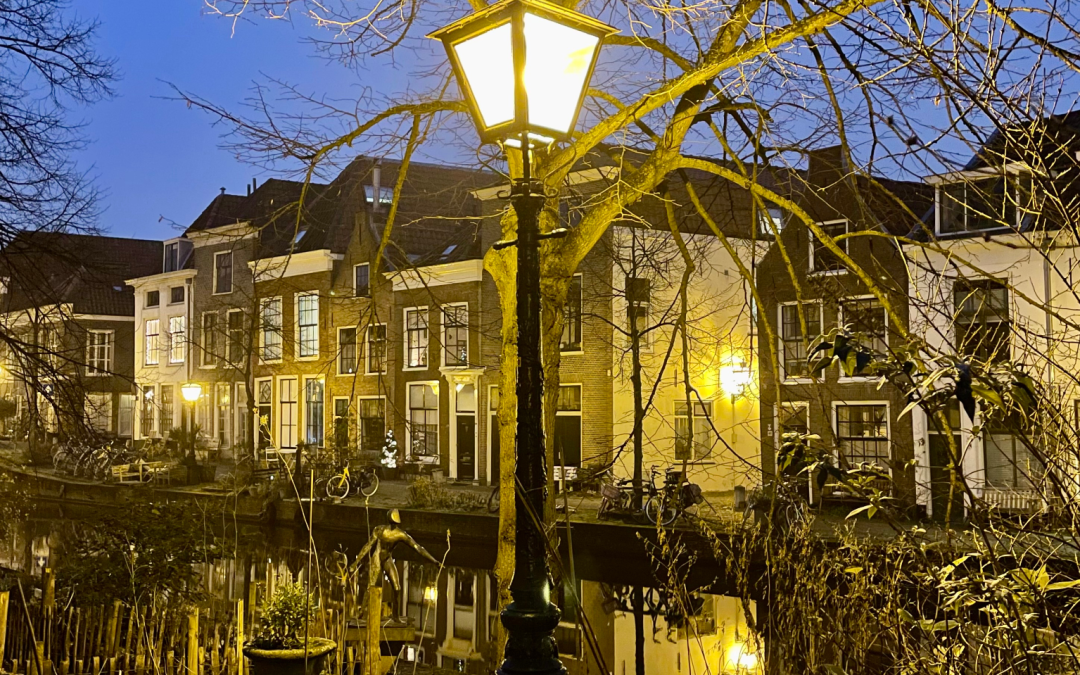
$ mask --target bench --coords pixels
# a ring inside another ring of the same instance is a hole
[[[133,463],[115,465],[111,467],[110,472],[112,479],[120,483],[143,483],[152,481],[156,483],[164,482],[168,483],[171,478],[171,466],[163,461],[150,462],[138,461]]]

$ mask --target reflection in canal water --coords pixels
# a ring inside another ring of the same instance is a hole
[[[563,621],[555,632],[559,650],[570,674],[587,673],[625,675],[640,673],[758,673],[762,648],[749,632],[744,612],[756,613],[756,606],[733,597],[706,593],[669,593],[644,579],[638,587],[597,579],[566,580],[556,586],[556,602],[563,610]],[[452,548],[444,569],[421,561],[399,546],[398,572],[402,583],[399,612],[410,623],[414,637],[397,647],[398,665],[418,666],[417,672],[493,673],[498,619],[496,582],[491,570],[494,551]],[[300,580],[322,591],[321,606],[333,608],[353,626],[361,619],[355,579],[367,577],[349,568],[363,537],[319,539],[309,555],[305,533],[291,530],[240,529],[223,537],[232,544],[226,558],[198,566],[199,582],[210,604],[242,601],[253,608],[282,581]],[[44,568],[61,565],[66,540],[79,536],[93,514],[82,514],[82,521],[39,515],[12,529],[0,548],[0,565],[40,578]],[[438,559],[446,549],[446,542],[424,542]]]

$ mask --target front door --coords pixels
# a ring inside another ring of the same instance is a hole
[[[474,415],[457,415],[456,442],[457,466],[456,476],[462,480],[475,480],[475,441],[476,423]]]

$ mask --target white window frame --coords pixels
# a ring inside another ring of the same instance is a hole
[[[218,322],[219,317],[219,313],[215,311],[202,312],[201,320],[200,335],[201,347],[200,368],[205,369],[215,369],[221,360],[221,356],[217,353],[221,346],[217,344],[221,333]],[[213,331],[207,331],[206,323],[208,316],[214,316],[214,322],[215,326]],[[211,332],[217,334],[213,336],[215,345],[212,351],[208,346],[208,340]]]
[[[259,364],[278,363],[282,362],[284,356],[283,321],[283,309],[282,296],[276,296],[272,297],[260,299],[259,310]],[[279,352],[278,357],[269,359],[265,358],[266,354],[266,338],[268,331],[266,320],[266,309],[270,304],[276,302],[278,306],[279,322],[277,327],[277,331],[279,338],[278,346]]]
[[[278,451],[285,454],[295,453],[298,442],[301,438],[301,434],[304,428],[302,422],[303,404],[302,385],[301,378],[296,375],[274,377],[273,408],[276,412],[276,434],[272,439]],[[291,425],[294,429],[292,437],[292,445],[287,446],[283,444],[284,435],[282,431],[284,426],[283,401],[281,394],[282,383],[286,381],[292,381],[295,388],[295,399],[291,402],[295,407]]]
[[[151,383],[142,385],[139,389],[140,393],[140,398],[138,408],[138,421],[137,426],[140,438],[152,438],[161,436],[158,427],[158,421],[160,410],[160,402],[158,399],[157,386]],[[151,412],[149,428],[148,432],[144,430],[144,425],[147,399],[150,401]]]
[[[87,333],[86,352],[86,364],[85,373],[89,376],[106,376],[112,374],[112,366],[114,358],[115,342],[115,331],[110,329],[88,329]],[[98,367],[93,364],[102,361],[94,351],[104,347],[103,367]],[[105,336],[105,342],[101,344],[95,344],[92,336]]]
[[[581,420],[579,424],[579,442],[582,453],[581,461],[582,465],[576,466],[567,466],[567,478],[572,480],[576,478],[577,471],[581,469],[585,459],[584,454],[585,449],[583,415],[585,403],[583,382],[559,382],[559,387],[575,387],[579,389],[580,395],[581,409],[576,411],[568,411],[558,410],[557,397],[555,417],[577,417]],[[564,466],[556,461],[553,471],[553,481],[563,481],[562,470]],[[553,428],[551,440],[553,453],[555,448],[555,431]]]
[[[777,314],[778,363],[782,371],[781,381],[786,384],[804,384],[814,382],[816,378],[809,376],[803,376],[789,377],[787,373],[786,361],[784,353],[783,308],[802,304],[806,306],[817,305],[819,318],[819,329],[823,334],[826,329],[824,317],[824,303],[819,298],[802,302],[792,301],[778,303]],[[803,338],[808,346],[814,339],[807,340],[804,334]],[[809,369],[809,348],[808,347],[807,366]]]
[[[182,285],[178,286],[168,286],[168,296],[166,306],[178,306],[186,303],[188,291],[186,285]],[[173,301],[172,297],[174,288],[182,288],[184,293],[184,299],[177,301]]]
[[[782,440],[780,427],[781,415],[781,411],[785,409],[794,411],[799,410],[804,410],[806,414],[808,433],[812,433],[810,422],[810,412],[809,401],[785,401],[774,404],[774,428],[773,439],[777,453],[779,451]]]
[[[185,363],[186,357],[187,327],[185,315],[169,316],[169,364],[172,365]],[[173,329],[173,320],[180,320],[182,332],[180,332],[181,338],[179,344],[173,336],[177,334]],[[176,356],[179,350],[179,357]]]
[[[306,444],[311,445],[307,439],[309,421],[307,391],[308,393],[308,382],[317,381],[321,383],[322,391],[322,413],[320,422],[321,426],[321,442],[314,447],[322,448],[326,447],[326,438],[327,398],[328,390],[325,378],[321,375],[309,376],[305,375],[301,378],[299,395],[300,413],[300,437],[298,441],[302,440]]]
[[[161,354],[161,321],[157,318],[145,320],[143,334],[144,361],[144,365],[149,366],[159,366]],[[149,331],[151,323],[155,324],[155,333],[153,333],[153,345],[150,339],[151,334]]]
[[[341,418],[336,414],[337,406],[337,402],[343,400],[347,402],[345,419],[347,425],[351,425],[351,410],[352,402],[350,396],[332,396],[330,402],[329,417],[331,424],[328,435],[324,429],[324,447],[333,447],[344,456],[346,455],[346,448],[337,447],[337,420]],[[351,428],[347,428],[347,434],[346,446],[351,446]],[[324,389],[324,406],[327,392]]]
[[[838,411],[839,407],[860,406],[883,406],[885,410],[885,417],[887,446],[886,465],[881,467],[891,475],[892,469],[890,462],[893,458],[893,452],[894,432],[891,421],[891,406],[889,401],[885,400],[833,400],[831,404],[831,429],[837,448],[841,443],[841,437],[839,433],[839,420]],[[839,452],[833,456],[839,467]]]
[[[584,331],[584,300],[585,296],[584,291],[584,281],[582,273],[575,273],[572,278],[571,286],[574,279],[578,279],[579,287],[581,292],[579,312],[580,332],[580,348],[576,350],[562,350],[562,337],[560,334],[560,353],[565,356],[583,355],[585,350]],[[565,310],[564,308],[564,324],[565,322]]]
[[[270,377],[262,377],[253,379],[253,394],[254,398],[252,402],[254,443],[256,450],[262,450],[260,445],[261,433],[261,419],[260,406],[267,405],[270,410],[270,418],[268,422],[268,427],[270,439],[269,447],[273,448],[277,447],[277,437],[278,431],[275,427],[274,422],[276,418],[275,407],[278,395],[274,378]],[[269,381],[271,394],[269,403],[264,404],[259,398],[260,394],[260,385]]]
[[[361,360],[360,349],[359,331],[357,326],[352,325],[350,326],[341,326],[337,327],[337,349],[335,355],[335,372],[337,376],[353,376],[359,373]],[[342,357],[343,343],[341,337],[342,331],[350,329],[354,331],[354,371],[350,373],[342,371]]]
[[[382,400],[383,420],[383,437],[385,438],[386,429],[390,427],[387,422],[387,407],[385,395],[378,395],[374,396],[356,396],[357,410],[357,427],[356,444],[357,452],[363,452],[362,446],[364,431],[362,412],[363,412],[362,401],[378,400]]]
[[[354,264],[353,269],[352,283],[353,289],[353,296],[356,297],[370,298],[372,294],[372,286],[370,272],[370,264],[365,262],[365,263]],[[356,284],[356,273],[358,268],[362,267],[368,268],[368,283],[367,292],[361,296],[359,293]]]
[[[645,329],[639,333],[639,350],[643,353],[651,353],[653,340],[651,320],[653,313],[653,300],[656,290],[652,277],[646,276],[635,277],[627,273],[624,277],[623,299],[624,309],[624,328],[626,332],[625,340],[628,350],[632,344],[632,338],[630,334],[630,325],[631,307],[630,290],[626,282],[631,279],[647,281],[649,286],[649,303],[641,303],[646,305],[645,322]]]
[[[808,227],[809,237],[809,247],[808,272],[816,276],[824,276],[846,274],[848,269],[844,268],[832,270],[817,270],[814,250],[817,239],[816,235]],[[840,224],[844,224],[845,228],[844,235],[851,234],[851,224],[849,219],[845,218],[836,219],[816,222],[816,225],[823,228],[829,226]],[[846,255],[850,256],[848,245],[849,239],[844,239],[838,243]]]
[[[406,444],[407,442],[405,457],[409,460],[435,464],[439,463],[441,459],[441,411],[441,394],[438,380],[421,380],[419,381],[411,381],[406,383]],[[411,412],[411,387],[424,385],[432,387],[437,402],[436,415],[437,422],[434,426],[436,430],[436,454],[415,456],[412,453],[413,434]],[[417,461],[416,457],[422,458]]]
[[[672,462],[685,462],[692,464],[698,464],[713,463],[712,457],[717,445],[721,444],[720,439],[714,428],[713,419],[716,413],[715,399],[699,399],[695,396],[691,396],[691,405],[686,415],[679,415],[677,405],[686,403],[685,395],[672,400],[672,420],[674,435]],[[677,420],[683,417],[694,420],[693,432],[695,436],[699,432],[698,420],[703,420],[713,442],[703,456],[698,456],[697,438],[692,435],[690,439],[690,458],[685,460],[675,457],[678,438],[677,427]],[[698,415],[694,412],[699,404],[705,411],[705,415]]]
[[[157,308],[161,306],[161,296],[160,289],[153,289],[145,291],[143,298],[144,308]],[[158,298],[156,303],[152,305],[149,304],[149,297],[150,293],[158,293]]]
[[[419,307],[407,307],[403,309],[403,346],[404,348],[403,371],[425,371],[429,369],[430,361],[430,314],[428,306],[421,306]],[[408,316],[410,312],[417,312],[420,316],[424,317],[424,322],[426,335],[423,341],[423,345],[422,349],[424,356],[424,363],[418,366],[410,365]]]
[[[213,399],[214,407],[214,425],[215,433],[214,438],[220,448],[235,446],[234,434],[235,424],[233,417],[236,408],[232,384],[228,382],[219,382],[214,385]],[[221,401],[223,390],[226,394],[227,402],[223,405]],[[228,444],[222,443],[222,434],[224,430]],[[220,417],[224,408],[225,420]]]
[[[387,346],[389,343],[387,333],[387,324],[383,323],[377,324],[369,324],[364,333],[364,367],[366,375],[382,375],[387,373],[388,369],[388,360]],[[371,369],[371,330],[375,327],[383,327],[383,369],[377,371]]]
[[[885,333],[884,338],[886,349],[889,347],[889,319],[887,311],[884,305],[882,305],[876,296],[869,294],[850,296],[840,298],[837,307],[837,315],[838,325],[842,326],[847,323],[844,314],[844,306],[848,303],[867,300],[877,301],[884,318]],[[840,383],[851,382],[861,382],[878,377],[870,374],[863,374],[847,375],[843,369],[842,365],[837,364],[838,372],[838,380]]]
[[[295,352],[296,361],[311,361],[320,359],[321,345],[321,300],[318,291],[303,291],[295,294],[294,298]],[[302,298],[315,298],[315,316],[316,320],[314,326],[315,334],[314,353],[306,355],[302,354],[303,346],[301,335],[301,319],[300,302]]]
[[[981,229],[969,229],[967,224],[969,209],[964,208],[964,229],[956,232],[941,233],[942,198],[944,189],[949,185],[963,183],[967,187],[970,183],[993,178],[1031,174],[1030,168],[1022,162],[1012,162],[1002,168],[990,167],[966,171],[960,171],[938,176],[929,177],[926,182],[934,186],[934,231],[936,235],[948,237],[953,236],[961,237],[984,232],[999,232],[1008,230],[1009,226]],[[1014,193],[1013,198],[1017,200],[1016,219],[1012,227],[1018,229],[1023,221],[1024,209],[1019,204],[1019,195]],[[1032,176],[1032,191],[1031,200],[1035,203],[1034,176]],[[965,193],[965,207],[967,202]]]
[[[469,368],[471,353],[469,302],[456,302],[443,304],[440,308],[440,340],[441,366],[444,368],[461,369]],[[446,346],[447,328],[448,328],[446,308],[464,308],[465,312],[465,334],[466,354],[465,363],[452,365],[446,363],[448,351]],[[429,348],[430,346],[430,329],[429,331]]]
[[[227,363],[235,368],[242,369],[244,357],[243,353],[236,355],[232,354],[232,343],[231,317],[236,314],[241,315],[240,330],[240,337],[241,353],[245,348],[245,344],[244,335],[246,328],[244,321],[245,314],[243,309],[230,309],[226,312],[224,329],[226,343],[225,346],[225,359]],[[239,357],[234,359],[234,355]]]
[[[212,283],[213,287],[213,295],[227,295],[233,292],[235,278],[235,261],[232,250],[228,251],[217,252],[214,254],[213,279]],[[229,256],[230,260],[230,274],[229,283],[230,287],[228,291],[223,291],[218,288],[218,259],[223,256]]]

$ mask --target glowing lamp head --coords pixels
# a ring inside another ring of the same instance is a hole
[[[544,0],[502,0],[429,35],[443,42],[462,93],[468,104],[482,141],[490,142],[527,132],[532,139],[544,144],[569,137],[574,128],[603,39],[616,32],[611,26]]]
[[[759,659],[757,651],[754,646],[744,641],[737,641],[728,648],[725,657],[725,663],[722,672],[727,673],[737,673],[741,675],[748,675],[759,672]]]
[[[742,366],[730,366],[722,366],[719,372],[719,385],[721,390],[726,394],[732,396],[740,396],[746,393],[753,381],[753,375],[749,368]]]
[[[201,384],[189,382],[182,385],[181,388],[181,393],[184,400],[188,402],[195,402],[200,398],[202,391]]]

